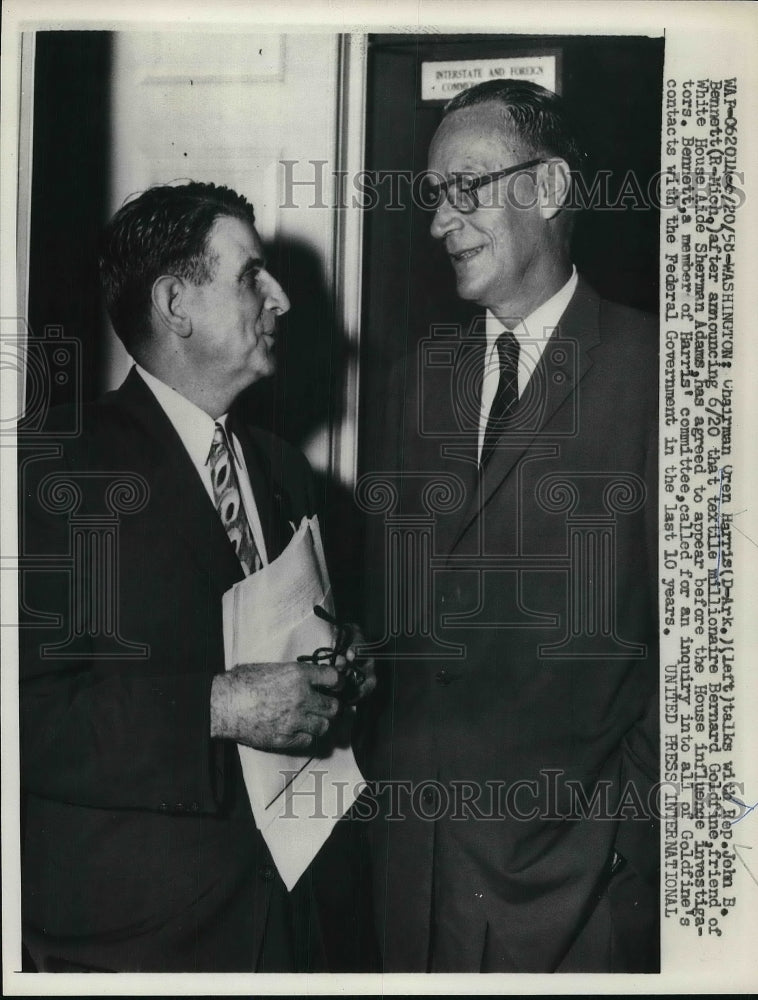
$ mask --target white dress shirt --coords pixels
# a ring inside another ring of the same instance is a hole
[[[151,391],[173,425],[186,449],[214,506],[215,502],[209,462],[209,456],[217,422],[226,428],[227,414],[222,415],[217,421],[181,394],[136,364],[136,370]],[[227,433],[239,482],[242,502],[262,564],[268,563],[263,532],[248,473],[243,458],[241,447],[236,435]]]
[[[520,320],[513,330],[519,343],[518,394],[520,398],[539,363],[546,345],[573,295],[578,281],[578,274],[574,266],[571,276],[562,288],[528,316]],[[480,460],[490,411],[498,388],[500,371],[496,341],[503,331],[505,326],[487,309],[486,318],[486,340],[487,344],[481,400],[478,441],[478,456]]]

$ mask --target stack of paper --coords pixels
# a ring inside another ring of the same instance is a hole
[[[228,590],[223,599],[224,643],[227,670],[241,663],[288,662],[321,646],[332,647],[335,629],[312,612],[316,604],[333,614],[331,590],[317,518],[304,518],[289,544],[280,557]],[[256,823],[264,838],[285,884],[290,891],[325,842],[338,819],[348,810],[365,784],[350,745],[336,746],[326,758],[308,758],[262,751],[238,744],[244,779]]]

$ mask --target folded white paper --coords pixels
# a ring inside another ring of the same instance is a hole
[[[333,647],[334,627],[316,616],[312,610],[317,604],[333,615],[333,601],[317,517],[303,519],[286,549],[277,559],[232,587],[223,597],[223,619],[226,669],[242,663],[289,662],[320,647]],[[324,758],[310,758],[262,751],[238,744],[244,778],[255,821],[264,838],[286,887],[291,890],[328,838],[336,822],[348,810],[365,784],[348,741]]]

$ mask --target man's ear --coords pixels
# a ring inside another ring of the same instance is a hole
[[[192,324],[190,315],[187,307],[186,284],[181,278],[170,275],[163,275],[154,282],[151,293],[152,308],[155,320],[165,329],[183,338],[189,337],[192,332]]]
[[[550,158],[538,172],[537,185],[537,196],[541,214],[544,219],[551,219],[558,215],[568,201],[571,188],[571,172],[568,164],[565,160],[558,158]]]

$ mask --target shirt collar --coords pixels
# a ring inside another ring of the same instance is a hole
[[[202,466],[207,464],[217,422],[226,428],[227,413],[216,420],[176,390],[147,371],[138,364],[135,364],[136,370],[153,393],[177,432],[195,465]],[[235,460],[240,461],[233,441],[231,446],[235,453]]]
[[[558,324],[576,288],[578,281],[578,273],[574,265],[570,278],[555,294],[526,317],[522,318],[515,327],[513,331],[522,347],[526,341],[546,341],[552,331]],[[488,356],[494,346],[495,342],[504,329],[504,324],[488,309],[486,315],[486,333]]]

